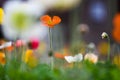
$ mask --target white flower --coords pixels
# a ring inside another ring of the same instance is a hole
[[[0,48],[1,49],[12,46],[12,42],[10,41],[11,42],[7,42],[1,45]]]
[[[70,63],[74,62],[73,57],[71,56],[66,56],[64,57],[67,62]]]
[[[47,29],[48,28],[43,28],[41,24],[42,23],[38,23],[37,20],[39,21],[39,16],[41,16],[45,11],[44,7],[41,2],[41,4],[39,4],[39,5],[33,2],[28,2],[16,1],[12,0],[14,1],[9,1],[4,5],[5,15],[4,14],[3,28],[2,26],[3,32],[5,37],[12,40],[16,40],[16,38],[22,39],[26,39],[28,40],[30,38],[35,36],[36,37],[41,38],[42,36],[42,39],[44,35],[45,36]]]
[[[30,2],[26,1],[27,2],[13,0],[11,1],[7,1],[4,6],[4,9],[6,13],[7,15],[7,13],[10,14],[14,13],[16,11],[22,11],[28,14],[29,15],[36,17],[37,16],[38,17],[43,14],[46,10],[44,7],[45,6],[41,3],[37,4],[39,3],[34,2]],[[13,4],[14,4],[14,5],[13,6]]]
[[[35,3],[41,4],[42,3],[45,7],[45,8],[49,9],[47,8],[50,8],[56,4],[59,0],[27,0],[31,2],[37,2]]]
[[[88,48],[91,49],[95,49],[95,44],[92,42],[88,44]]]
[[[81,62],[83,59],[83,55],[79,53],[80,54],[75,55],[74,57],[70,56],[66,56],[64,57],[65,59],[68,63],[77,62]]]
[[[101,36],[102,36],[102,40],[103,39],[108,37],[108,34],[105,32],[103,32]]]
[[[80,3],[81,0],[28,0],[31,1],[39,3],[43,3],[43,4],[47,9],[51,9],[51,8],[61,11],[62,10],[66,10],[72,8],[76,6]]]
[[[88,53],[84,56],[84,60],[87,60],[93,63],[97,63],[98,59],[98,56],[92,53]]]
[[[40,40],[44,40],[46,37],[48,33],[48,28],[42,25],[42,23],[37,23],[29,29],[22,33],[21,35],[21,39],[29,41],[30,40],[32,39],[30,38],[38,38]]]

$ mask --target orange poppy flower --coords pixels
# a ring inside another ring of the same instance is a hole
[[[13,51],[14,47],[15,46],[6,46],[8,47],[4,47],[4,48],[0,50],[6,50],[10,52]],[[0,40],[0,46],[6,43],[6,41],[4,40]]]
[[[45,15],[40,18],[40,19],[42,22],[43,23],[50,28],[54,28],[53,27],[61,22],[61,18],[58,16],[53,16],[53,17],[52,19],[49,15]]]
[[[70,55],[66,53],[62,54],[57,52],[54,54],[55,57],[60,59],[64,59],[64,57]]]
[[[118,14],[116,14],[113,20],[113,25],[114,25],[112,33],[112,35],[114,39],[117,43],[120,43],[120,36],[119,38],[120,32],[120,13]]]
[[[2,52],[0,52],[0,64],[5,65],[6,61],[5,58],[5,54]]]
[[[1,45],[5,43],[5,40],[0,40],[0,45]]]
[[[10,47],[6,47],[5,49],[10,52],[14,50],[14,46],[8,46]]]
[[[120,13],[119,13],[115,15],[113,21],[114,28],[119,28],[120,26]]]
[[[120,36],[119,38],[120,34],[120,29],[114,29],[112,33],[112,35],[114,39],[117,43],[120,43]]]

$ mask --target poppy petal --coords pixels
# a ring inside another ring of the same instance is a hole
[[[120,36],[119,38],[120,33],[120,29],[113,29],[112,35],[114,39],[117,43],[120,43]]]
[[[40,18],[40,19],[44,24],[48,25],[48,22],[51,21],[51,17],[49,15],[45,15]]]
[[[63,54],[59,53],[55,53],[54,56],[57,58],[64,59],[64,58]]]
[[[54,25],[59,24],[61,22],[61,18],[58,16],[53,16],[52,23],[53,21]]]

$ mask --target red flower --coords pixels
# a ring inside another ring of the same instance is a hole
[[[28,45],[30,45],[28,46],[32,49],[37,49],[39,46],[39,40],[37,39],[31,39],[31,40]]]

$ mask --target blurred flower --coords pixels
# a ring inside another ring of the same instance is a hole
[[[107,38],[108,40],[108,51],[107,58],[109,62],[110,59],[110,47],[111,49],[110,44],[110,38],[106,32],[103,32],[101,36],[102,36],[102,39]]]
[[[63,49],[62,48],[61,53],[59,52],[55,52],[54,55],[56,58],[64,59],[65,56],[69,56],[70,54],[68,45],[65,45]]]
[[[28,43],[30,41],[32,37],[34,37],[40,40],[44,40],[46,37],[48,33],[48,31],[47,27],[45,27],[41,24],[43,23],[36,23],[36,24],[24,32],[22,33],[21,38],[22,39],[27,41]]]
[[[23,61],[29,65],[27,66],[33,67],[37,66],[38,62],[38,60],[33,51],[34,50],[30,50],[30,49],[26,51],[24,56],[23,57]]]
[[[2,8],[0,8],[0,24],[2,24],[3,23],[3,19],[4,13]]]
[[[120,34],[120,27],[116,29],[113,29],[112,35],[115,41],[120,44],[120,36],[119,38]]]
[[[27,8],[31,6],[28,6],[31,4],[23,2],[17,1],[10,1],[6,3],[4,7],[5,9],[6,14],[5,12],[5,19],[4,24],[6,27],[8,23],[9,25],[10,23],[9,28],[10,26],[14,29],[18,31],[16,32],[19,32],[23,31],[32,25],[33,25],[34,21],[35,23],[35,18],[33,18],[35,14],[34,15],[31,13],[29,12],[31,12],[30,9]],[[36,7],[32,5],[34,8]],[[12,5],[13,4],[15,5]]]
[[[108,34],[105,32],[103,32],[101,36],[102,36],[102,40],[103,39],[108,37]]]
[[[32,38],[28,44],[31,49],[37,49],[39,47],[39,43],[40,44],[38,39],[34,38],[33,39]]]
[[[44,6],[48,9],[54,9],[60,11],[62,11],[70,9],[74,7],[78,6],[78,4],[79,4],[81,0],[28,0],[31,1],[35,2],[36,1],[38,3],[43,3]]]
[[[106,42],[101,42],[97,45],[99,46],[97,47],[100,54],[104,55],[108,55],[107,54],[108,49],[107,51],[108,48],[108,43]]]
[[[80,53],[74,56],[75,57],[71,56],[66,56],[64,57],[65,59],[68,63],[77,62],[81,62],[83,59],[83,55]]]
[[[14,49],[13,44],[14,43],[10,41],[8,42],[4,41],[6,40],[0,40],[0,49],[4,50],[4,49],[10,52]]]
[[[53,16],[53,17],[52,19],[49,15],[45,15],[40,18],[40,19],[44,24],[50,28],[53,28],[55,25],[60,23],[61,22],[61,18],[58,16]]]
[[[98,56],[92,53],[88,53],[84,56],[84,60],[87,60],[91,62],[92,63],[97,63],[98,59]]]
[[[92,42],[87,45],[87,50],[86,48],[87,52],[91,53],[95,53],[96,51],[96,47],[94,43]]]
[[[23,40],[17,40],[15,43],[16,48],[17,47],[20,47],[24,45],[25,45],[25,41]]]
[[[89,32],[89,26],[86,24],[79,24],[77,29],[80,33],[84,34]]]
[[[64,57],[70,55],[66,53],[64,53],[64,54],[56,52],[57,53],[54,53],[55,58],[64,59]]]
[[[53,17],[52,19],[49,15],[45,15],[40,18],[40,19],[42,23],[46,25],[49,29],[49,50],[48,54],[50,58],[50,63],[52,71],[54,66],[53,57],[53,51],[52,46],[53,48],[52,43],[52,38],[51,27],[52,29],[55,25],[60,23],[61,22],[61,18],[57,16],[53,16]]]
[[[53,4],[53,9],[60,11],[63,11],[71,9],[77,6],[78,6],[81,1],[82,0],[57,0],[57,2],[54,6]],[[54,0],[54,1],[55,1],[56,0]]]
[[[120,13],[117,13],[114,17],[113,22],[114,28],[119,28],[120,26]]]
[[[115,55],[113,59],[113,63],[119,67],[120,67],[120,55]]]
[[[0,49],[1,49],[12,46],[12,42],[11,41],[9,42],[5,42],[4,44],[0,45]]]
[[[4,8],[5,12],[3,24],[4,27],[2,27],[5,37],[11,40],[16,40],[17,38],[26,40],[30,40],[28,39],[34,36],[40,38],[41,36],[41,34],[42,34],[42,38],[44,35],[41,32],[40,34],[41,31],[44,32],[47,30],[41,30],[42,25],[40,25],[40,23],[37,22],[39,16],[43,14],[45,10],[44,9],[42,5],[41,8],[39,3],[39,5],[33,2],[31,4],[31,2],[15,1],[9,1],[5,4]],[[39,24],[39,26],[37,25]]]
[[[6,41],[2,39],[0,39],[0,45],[4,44]]]
[[[27,63],[29,60],[29,56],[30,58],[33,54],[33,50],[27,50],[25,53],[24,61]]]
[[[10,52],[14,50],[14,46],[12,45],[5,48],[5,49]]]
[[[91,42],[91,43],[88,44],[88,48],[91,49],[95,49],[95,44]]]
[[[28,28],[31,24],[32,23],[33,23],[30,18],[32,17],[30,17],[26,14],[22,12],[16,12],[12,14],[11,18],[11,22],[14,28],[15,28],[20,32],[23,30],[27,29],[27,26]]]
[[[6,62],[5,57],[5,53],[1,52],[0,53],[0,64],[5,65]]]
[[[120,36],[119,38],[120,32],[120,13],[116,14],[113,20],[113,24],[114,26],[112,31],[112,35],[114,39],[117,43],[120,43]]]

